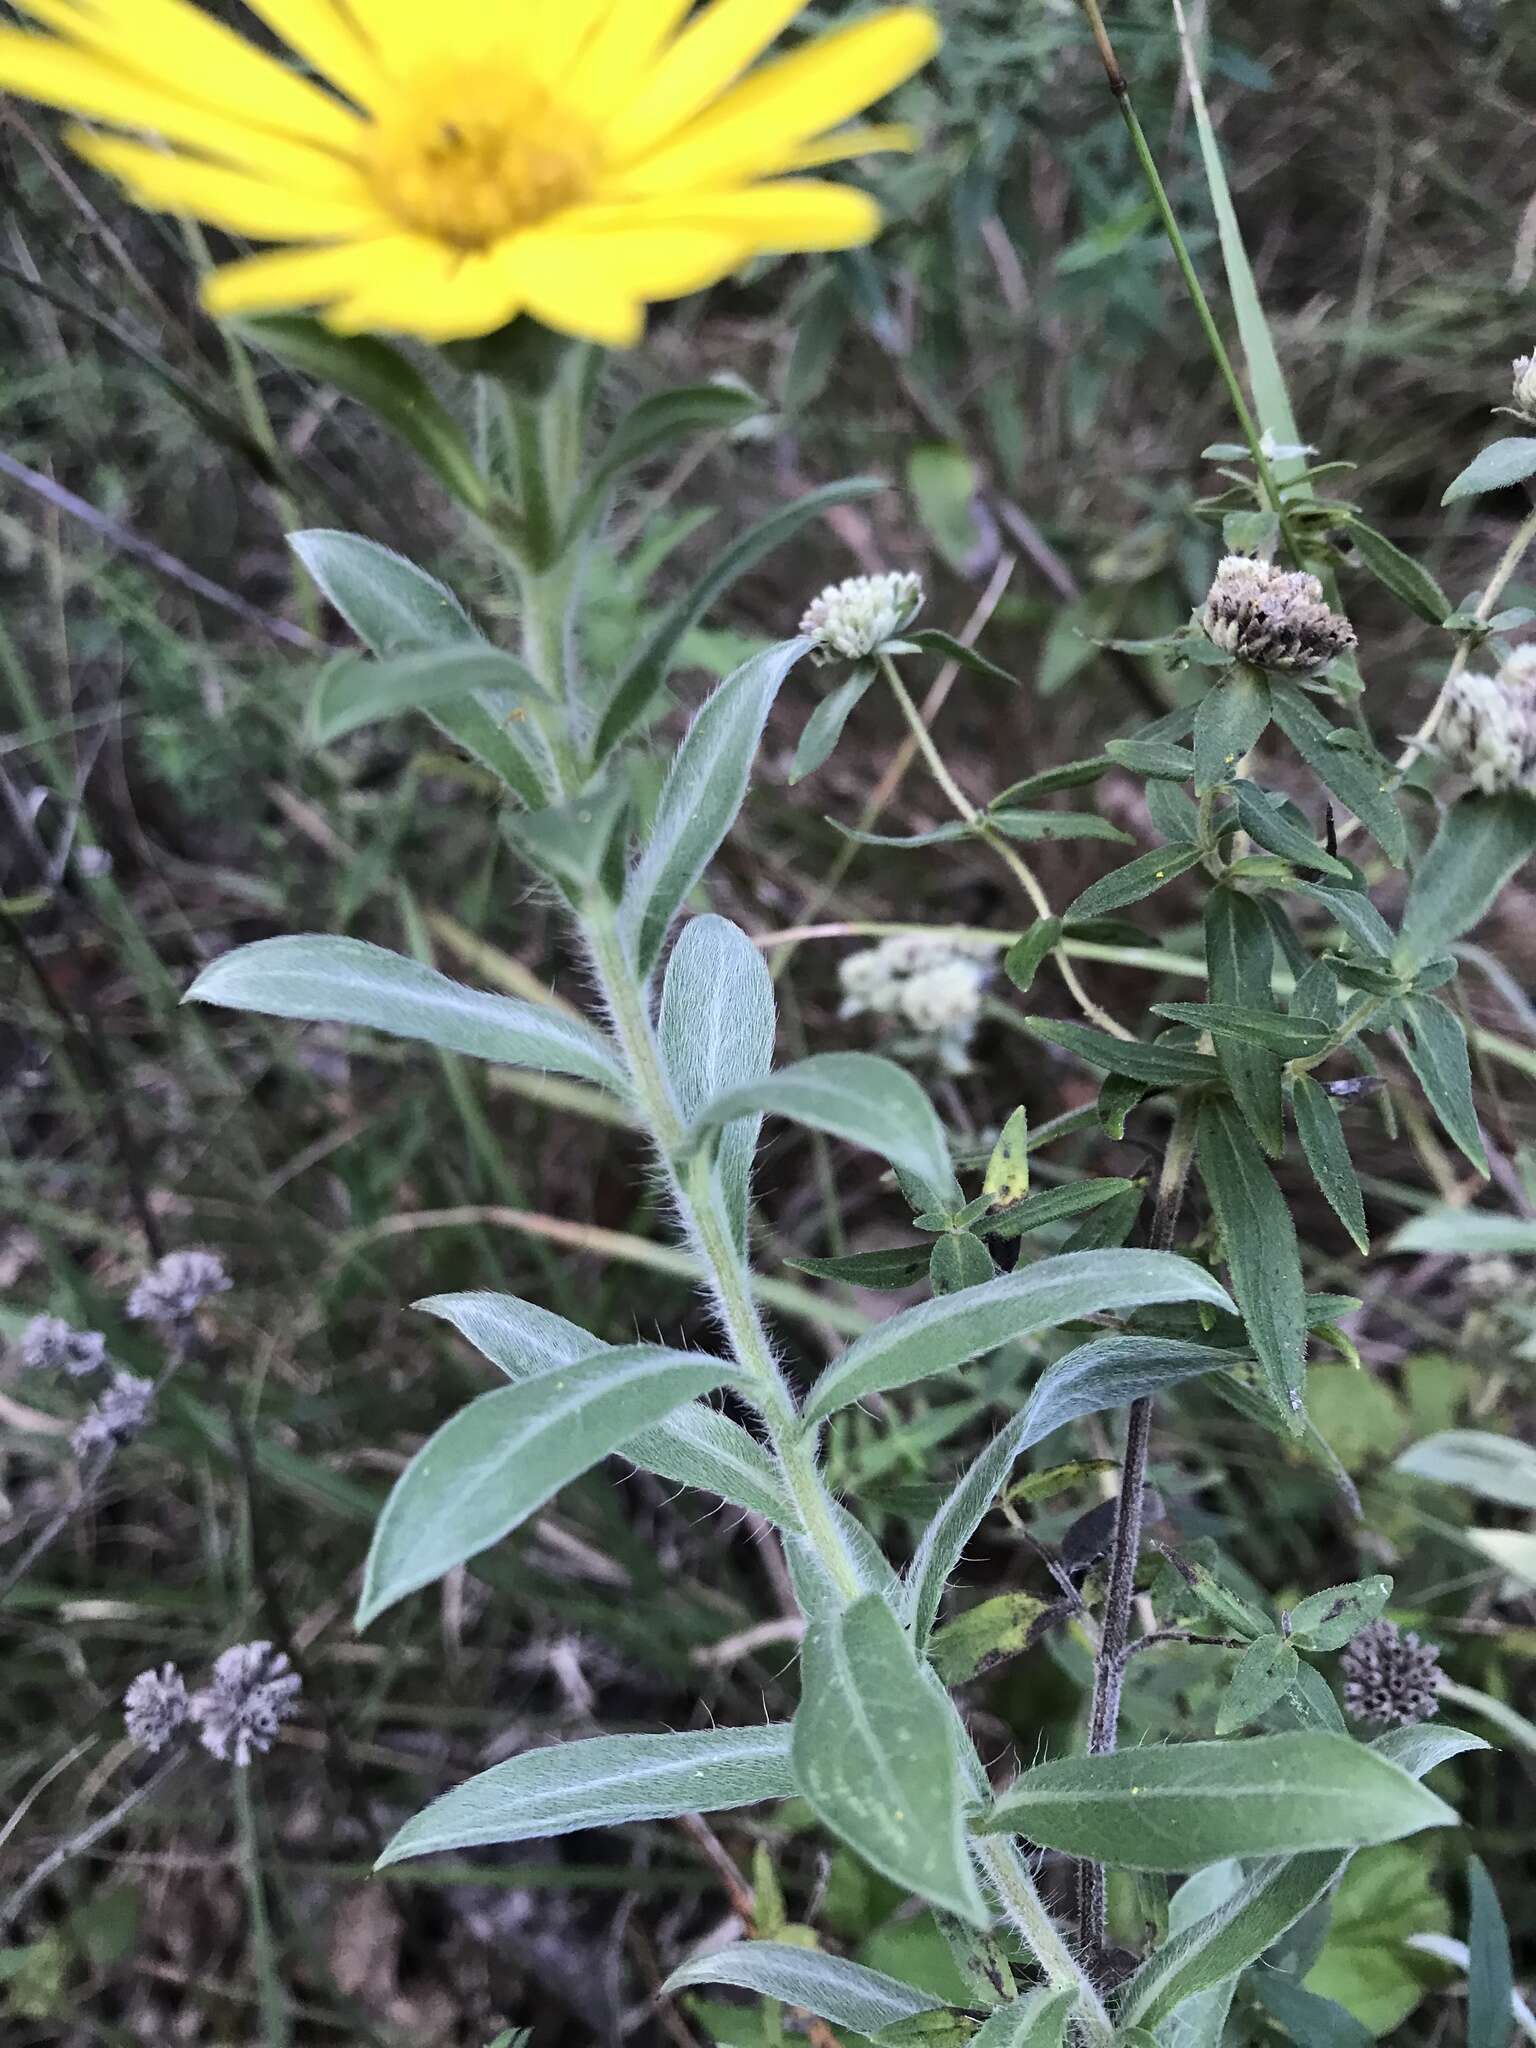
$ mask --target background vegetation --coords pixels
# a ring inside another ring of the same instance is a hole
[[[496,614],[491,572],[353,408],[227,346],[195,309],[186,232],[124,209],[27,109],[0,124],[9,213],[0,236],[0,1199],[0,1333],[45,1308],[107,1333],[130,1370],[158,1363],[121,1301],[155,1244],[216,1246],[235,1276],[204,1347],[96,1503],[0,1608],[0,1866],[9,1886],[125,1795],[141,1765],[120,1738],[119,1698],[135,1672],[260,1635],[296,1645],[306,1710],[253,1778],[274,1924],[250,1923],[221,1779],[189,1769],[60,1869],[0,1950],[8,2038],[20,2043],[254,2040],[261,1972],[281,1973],[301,2040],[479,2044],[515,2020],[544,2048],[595,2040],[773,2042],[773,2015],[652,1999],[681,1952],[732,1916],[812,1922],[829,1943],[952,1989],[940,1943],[846,1854],[824,1861],[790,1809],[703,1826],[661,1825],[365,1877],[381,1840],[441,1787],[550,1734],[678,1725],[702,1693],[723,1723],[786,1713],[790,1603],[768,1533],[610,1462],[490,1557],[355,1638],[350,1607],[375,1505],[412,1448],[482,1379],[464,1347],[401,1303],[455,1287],[505,1287],[616,1338],[703,1339],[704,1316],[653,1229],[639,1144],[575,1086],[177,1005],[199,963],[274,931],[349,930],[509,990],[572,980],[559,922],[485,830],[493,793],[423,725],[389,725],[321,750],[304,738],[316,638],[344,638],[294,579],[284,527],[335,524],[402,544]],[[989,614],[988,650],[1028,685],[958,684],[938,725],[947,759],[978,794],[1093,748],[1167,698],[1155,664],[1093,645],[1170,627],[1204,591],[1218,547],[1192,510],[1230,422],[1075,9],[1065,0],[947,0],[948,47],[921,91],[929,147],[885,176],[895,225],[871,254],[775,269],[672,311],[619,379],[636,389],[727,371],[771,398],[770,424],[649,479],[617,512],[604,576],[617,593],[641,560],[686,570],[691,548],[821,480],[867,468],[891,487],[782,549],[696,637],[686,697],[754,642],[784,635],[819,584],[861,568],[920,568],[936,624]],[[1225,0],[1211,8],[1210,88],[1247,237],[1308,440],[1360,464],[1349,491],[1457,597],[1488,572],[1523,493],[1437,510],[1536,331],[1536,26],[1518,0],[1295,0],[1283,9]],[[1536,1613],[1465,1540],[1478,1503],[1391,1470],[1408,1443],[1460,1422],[1529,1436],[1535,1323],[1524,1270],[1379,1248],[1420,1207],[1477,1193],[1404,1096],[1396,1129],[1360,1110],[1376,1251],[1348,1332],[1361,1357],[1313,1368],[1311,1411],[1367,1500],[1357,1525],[1331,1475],[1195,1392],[1165,1408],[1155,1474],[1186,1541],[1208,1536],[1270,1596],[1390,1569],[1396,1618],[1436,1640],[1455,1683],[1529,1712]],[[746,813],[710,880],[713,904],[754,933],[911,920],[1017,930],[1020,917],[978,848],[851,852],[833,828],[885,788],[884,830],[917,831],[945,816],[878,693],[825,773],[791,790],[787,769],[816,686],[809,670],[783,694]],[[1462,1873],[1433,1835],[1359,1857],[1311,1984],[1404,2043],[1463,2039],[1456,1973],[1405,1947],[1409,1934],[1467,1931]],[[885,1241],[899,1218],[874,1162],[776,1127],[759,1188],[759,1242],[792,1347],[812,1370],[874,1300],[799,1293],[786,1258]],[[988,1435],[1029,1362],[1006,1354],[962,1385],[840,1422],[831,1472],[897,1549],[936,1481]],[[1502,1213],[1536,1213],[1531,895],[1517,881],[1479,941],[1482,1108]],[[949,1119],[982,1146],[1020,1101],[1037,1120],[1092,1098],[1093,1079],[1015,1029],[1021,1002],[999,977],[972,1073],[941,1084]],[[70,1390],[8,1373],[0,1387],[0,1573],[71,1491]],[[1122,0],[1115,32],[1199,260],[1215,281],[1214,236],[1163,0]],[[1517,1939],[1536,1922],[1525,1829],[1536,1729],[1506,1720],[1500,1756],[1457,1764],[1466,1843],[1489,1862]],[[968,1709],[1000,1757],[1064,1743],[1081,1702],[1085,1655],[1061,1636],[975,1681]],[[1409,732],[1438,678],[1439,644],[1385,599],[1355,605],[1379,735]],[[966,1575],[975,1595],[1046,1582],[1026,1538],[1051,1543],[1097,1495],[1091,1464],[1071,1489],[991,1519]],[[836,1015],[843,930],[803,941],[777,988],[790,1053],[872,1041]],[[1145,1658],[1127,1695],[1127,1739],[1183,1727],[1230,1661],[1186,1651],[1170,1682]],[[1191,991],[1178,972],[1090,959],[1095,988],[1126,1018]],[[1343,1232],[1299,1179],[1293,1190],[1314,1288],[1348,1284]],[[1040,848],[1054,901],[1076,893],[1102,849]],[[1116,821],[1148,837],[1139,784],[1105,785]],[[1096,1146],[1095,1171],[1136,1171],[1140,1153]],[[1128,1928],[1156,1904],[1127,1890],[1113,1908]],[[1286,2039],[1283,2020],[1253,2010],[1248,2036]],[[1192,944],[1168,892],[1166,948]]]

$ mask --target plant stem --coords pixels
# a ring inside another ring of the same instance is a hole
[[[1098,1994],[1042,1902],[1023,1853],[1010,1837],[988,1836],[973,1841],[976,1856],[1004,1914],[1021,1937],[1029,1954],[1038,1962],[1051,1989],[1072,1988],[1078,1995],[1077,2019],[1083,2041],[1095,2044],[1110,2042],[1114,2032]]]
[[[909,727],[914,742],[957,813],[1006,864],[1023,889],[1038,918],[1052,917],[1051,903],[1031,866],[968,798],[944,762],[921,715],[890,657],[882,654],[880,661],[884,675]],[[1051,954],[1065,986],[1089,1021],[1114,1037],[1127,1041],[1135,1036],[1091,998],[1070,961],[1058,945]]]
[[[1153,1408],[1152,1397],[1145,1396],[1132,1403],[1129,1413],[1121,1483],[1095,1673],[1088,1742],[1089,1755],[1108,1754],[1115,1749],[1127,1651],[1127,1639],[1139,1557]],[[1172,1248],[1193,1154],[1195,1126],[1189,1097],[1181,1094],[1160,1174],[1149,1237],[1151,1249],[1164,1253]],[[1102,1955],[1105,1941],[1105,1877],[1102,1865],[1087,1860],[1078,1866],[1079,1923],[1082,1942],[1091,1960]]]
[[[233,1794],[240,1840],[240,1859],[247,1900],[251,1948],[265,2048],[287,2048],[290,2038],[288,2002],[268,1910],[261,1865],[260,1845],[248,1768],[232,1768]]]
[[[1299,566],[1301,555],[1287,516],[1287,507],[1238,376],[1193,263],[1155,159],[1138,116],[1101,13],[1099,0],[1080,0],[1112,90],[1188,294],[1225,387],[1265,495],[1275,515],[1287,556]]]

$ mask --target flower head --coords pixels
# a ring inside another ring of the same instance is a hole
[[[155,1385],[149,1380],[124,1372],[116,1372],[108,1388],[87,1412],[71,1435],[71,1446],[77,1458],[84,1458],[94,1452],[112,1452],[138,1434],[147,1425],[153,1410]]]
[[[229,1289],[231,1282],[221,1259],[214,1253],[197,1249],[168,1253],[144,1274],[135,1285],[126,1304],[129,1318],[171,1326],[188,1321],[205,1301]]]
[[[1536,647],[1536,643],[1518,649],[1493,677],[1466,670],[1450,686],[1437,734],[1440,750],[1450,764],[1466,773],[1478,788],[1491,795],[1518,789],[1536,793]]]
[[[125,1727],[130,1739],[153,1754],[159,1752],[186,1723],[189,1716],[189,1700],[186,1686],[175,1664],[165,1663],[158,1672],[152,1669],[139,1674],[128,1687],[123,1700]]]
[[[900,126],[839,126],[913,74],[937,47],[937,21],[921,6],[893,6],[754,69],[805,0],[568,0],[557,6],[522,0],[248,0],[289,51],[270,56],[189,0],[17,0],[54,35],[0,29],[0,87],[118,129],[156,133],[170,148],[76,128],[69,140],[142,204],[280,246],[222,268],[205,284],[205,303],[221,316],[315,307],[341,333],[389,329],[437,341],[486,335],[524,313],[563,333],[623,347],[639,338],[644,306],[713,284],[759,253],[837,249],[868,242],[879,226],[878,208],[862,191],[801,173],[872,151],[912,146]]]
[[[61,1319],[50,1315],[39,1315],[30,1322],[22,1333],[19,1344],[22,1365],[27,1369],[43,1371],[62,1371],[72,1377],[85,1377],[100,1369],[105,1360],[105,1338],[101,1333],[78,1331]]]
[[[1356,644],[1356,635],[1346,620],[1327,606],[1320,580],[1310,573],[1282,570],[1270,563],[1234,554],[1221,561],[1199,620],[1208,638],[1223,651],[1258,668],[1293,674],[1313,673]]]
[[[808,606],[800,622],[800,632],[812,637],[823,651],[850,659],[859,659],[875,652],[883,643],[896,637],[913,620],[923,601],[923,587],[919,576],[908,572],[893,572],[852,578],[824,588]]]
[[[1405,1631],[1389,1620],[1377,1619],[1360,1632],[1347,1647],[1341,1659],[1344,1707],[1353,1719],[1378,1726],[1409,1726],[1432,1718],[1438,1713],[1438,1690],[1443,1678],[1436,1647],[1422,1642],[1415,1632]]]
[[[302,1680],[290,1669],[287,1657],[275,1651],[270,1642],[259,1640],[230,1647],[215,1662],[210,1683],[191,1697],[189,1710],[203,1745],[212,1755],[244,1769],[254,1754],[269,1751],[281,1724],[295,1713]]]
[[[982,997],[990,970],[985,956],[992,948],[942,935],[900,934],[844,959],[838,972],[843,994],[840,1013],[845,1019],[873,1013],[907,1025],[947,1072],[968,1073],[971,1044],[980,1017]]]
[[[1513,363],[1512,409],[1529,423],[1536,424],[1536,354],[1518,357]]]

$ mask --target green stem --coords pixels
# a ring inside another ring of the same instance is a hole
[[[248,1768],[232,1768],[233,1793],[240,1839],[240,1859],[248,1910],[250,1942],[265,2048],[288,2048],[290,2037],[288,2001],[270,1921],[262,1872],[259,1837]]]
[[[1081,0],[1112,92],[1124,122],[1188,294],[1221,377],[1265,495],[1277,519],[1286,553],[1295,564],[1301,561],[1300,549],[1288,520],[1288,510],[1239,379],[1192,260],[1155,159],[1133,103],[1100,10],[1099,0]]]
[[[1113,2039],[1113,2029],[1096,1990],[1075,1958],[1039,1895],[1025,1857],[1011,1838],[993,1835],[974,1839],[973,1848],[1002,1910],[1044,1972],[1051,1989],[1072,1989],[1079,1999],[1076,2014],[1082,2040],[1096,2047]]]

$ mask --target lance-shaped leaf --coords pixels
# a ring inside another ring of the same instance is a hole
[[[373,653],[384,658],[419,649],[466,645],[483,649],[488,645],[453,593],[406,558],[361,536],[317,528],[288,536],[290,545],[325,596]],[[522,746],[513,717],[518,703],[493,691],[430,707],[432,720],[514,790],[531,808],[546,798],[538,767]]]
[[[1403,910],[1403,929],[1392,964],[1410,971],[1441,955],[1451,943],[1484,919],[1508,879],[1536,853],[1536,799],[1516,790],[1499,797],[1464,797],[1447,810],[1433,845],[1419,866]]]
[[[1045,1189],[995,1209],[976,1222],[974,1229],[980,1234],[1008,1239],[1090,1212],[1131,1191],[1136,1184],[1121,1177],[1106,1177]]]
[[[802,1699],[794,1721],[792,1756],[801,1791],[822,1822],[884,1876],[973,1924],[986,1925],[986,1915],[965,1844],[964,1791],[951,1740],[951,1708],[933,1672],[919,1660],[899,1620],[879,1594],[867,1594],[843,1610],[811,1623],[802,1652]]]
[[[765,1079],[771,1070],[776,1020],[772,982],[760,952],[737,926],[712,914],[692,920],[684,929],[668,961],[663,986],[658,1029],[659,1046],[681,1113],[690,1122],[712,1099],[737,1086],[751,1086]],[[724,1127],[718,1140],[714,1168],[723,1202],[739,1246],[745,1250],[749,1181],[762,1116],[749,1114]]]
[[[1444,492],[1441,503],[1447,505],[1466,498],[1508,488],[1536,474],[1536,438],[1524,436],[1504,437],[1485,448],[1461,471]]]
[[[1193,1996],[1229,1979],[1253,1962],[1333,1888],[1349,1863],[1349,1854],[1324,1851],[1263,1862],[1253,1869],[1241,1887],[1193,1925],[1173,1931],[1171,1938],[1148,1958],[1122,1988],[1116,2017],[1124,2025],[1156,2026]],[[1477,1737],[1437,1724],[1392,1731],[1372,1744],[1372,1751],[1417,1779],[1458,1754],[1488,1747]]]
[[[1197,794],[1205,794],[1233,778],[1240,762],[1260,740],[1271,719],[1271,692],[1265,676],[1239,663],[1225,679],[1215,684],[1201,701],[1196,714],[1193,736]]]
[[[1301,1648],[1314,1653],[1323,1653],[1341,1648],[1381,1613],[1392,1591],[1394,1581],[1387,1575],[1374,1575],[1366,1579],[1320,1590],[1299,1602],[1289,1615],[1289,1638]]]
[[[1536,1449],[1516,1438],[1475,1430],[1454,1430],[1437,1433],[1414,1445],[1397,1460],[1394,1469],[1415,1477],[1461,1487],[1483,1499],[1536,1513]]]
[[[1299,1427],[1307,1326],[1306,1293],[1295,1230],[1288,1207],[1248,1129],[1231,1103],[1210,1099],[1199,1108],[1196,1158],[1221,1233],[1223,1249],[1245,1327],[1276,1407],[1293,1431]]]
[[[662,1989],[667,1995],[700,1984],[724,1984],[752,1991],[864,2036],[876,2036],[882,2029],[923,2013],[943,2009],[944,2000],[863,1965],[792,1944],[759,1941],[737,1943],[690,1959],[671,1975]]]
[[[1331,1044],[1334,1034],[1325,1026],[1309,1018],[1285,1015],[1268,1009],[1246,1007],[1232,1002],[1170,1002],[1153,1005],[1154,1014],[1212,1032],[1212,1036],[1229,1035],[1248,1045],[1260,1047],[1285,1059],[1306,1058],[1320,1054]]]
[[[874,682],[877,672],[873,663],[864,663],[855,667],[851,674],[818,703],[802,731],[789,776],[790,785],[797,784],[822,766],[836,748],[851,713]]]
[[[479,1397],[436,1432],[398,1479],[378,1519],[366,1566],[356,1625],[361,1628],[396,1601],[499,1541],[545,1504],[561,1487],[674,1409],[727,1382],[736,1369],[721,1361],[647,1345],[610,1349]]]
[[[1348,523],[1348,536],[1359,558],[1375,577],[1402,602],[1430,624],[1439,625],[1451,611],[1449,600],[1432,575],[1418,562],[1377,531],[1356,517],[1351,517]]]
[[[611,1044],[593,1028],[555,1008],[469,988],[416,961],[354,938],[324,935],[294,935],[255,942],[223,956],[201,972],[183,998],[271,1016],[354,1025],[432,1044],[442,1049],[505,1064],[576,1076],[622,1093],[627,1083]]]
[[[913,1245],[881,1248],[839,1256],[798,1258],[787,1261],[791,1269],[817,1277],[841,1280],[851,1285],[886,1291],[901,1291],[918,1283],[927,1274],[932,1250],[931,1241],[926,1240]]]
[[[617,679],[594,744],[594,759],[601,760],[649,711],[683,640],[719,597],[743,574],[809,522],[835,507],[876,493],[884,487],[878,479],[856,478],[824,486],[776,512],[733,540],[696,581],[663,615]]]
[[[976,2034],[971,2037],[971,2048],[1062,2048],[1075,2002],[1075,1992],[1069,1987],[1060,1990],[1038,1989],[993,2011]]]
[[[719,847],[740,809],[769,708],[786,675],[812,644],[802,636],[771,647],[752,657],[716,688],[693,721],[670,765],[646,845],[626,883],[619,912],[620,928],[640,973],[649,973],[660,951],[671,920]]]
[[[729,1089],[696,1111],[695,1126],[703,1131],[754,1113],[776,1114],[874,1151],[933,1190],[935,1201],[960,1200],[942,1125],[920,1084],[892,1061],[859,1052],[814,1055],[744,1086]]]
[[[515,1756],[471,1778],[433,1802],[398,1831],[378,1858],[377,1868],[436,1852],[552,1837],[584,1829],[721,1810],[794,1796],[797,1790],[790,1762],[790,1729],[787,1724],[744,1728],[567,1740]]]
[[[902,637],[922,652],[939,657],[945,661],[995,681],[1017,686],[1017,679],[1006,670],[980,653],[976,648],[960,641],[940,629],[925,628],[907,633]]]
[[[718,1495],[722,1500],[760,1514],[783,1529],[799,1530],[799,1518],[782,1485],[777,1466],[762,1445],[737,1423],[707,1406],[692,1402],[619,1445],[616,1454],[675,1483]],[[489,1292],[470,1292],[427,1298],[413,1305],[452,1324],[511,1380],[524,1380],[564,1364],[614,1349],[569,1320],[515,1297]]]
[[[1277,683],[1272,690],[1273,716],[1303,759],[1372,834],[1394,865],[1403,866],[1408,854],[1407,832],[1400,812],[1386,785],[1389,778],[1374,760],[1363,757],[1348,741],[1348,735],[1336,736],[1310,697],[1291,683]]]
[[[1215,1730],[1218,1737],[1228,1736],[1256,1721],[1285,1695],[1296,1678],[1299,1662],[1296,1649],[1273,1631],[1252,1642],[1237,1663],[1218,1708]]]
[[[1468,2001],[1467,2048],[1507,2048],[1511,2033],[1513,1970],[1509,1933],[1495,1889],[1480,1858],[1472,1857],[1469,1866],[1470,1921],[1468,1947]]]
[[[1362,1254],[1369,1252],[1369,1238],[1361,1191],[1336,1107],[1324,1089],[1308,1074],[1294,1077],[1292,1099],[1298,1133],[1309,1166],[1321,1192]]]
[[[1336,877],[1347,885],[1351,879],[1351,872],[1345,862],[1326,853],[1306,831],[1292,821],[1285,810],[1248,780],[1240,780],[1231,786],[1230,794],[1236,803],[1239,823],[1254,841],[1266,850],[1303,867]]]
[[[1448,1135],[1479,1172],[1486,1175],[1489,1170],[1473,1099],[1469,1058],[1465,1032],[1456,1014],[1434,996],[1418,995],[1405,999],[1408,1023],[1407,1056],[1429,1103]]]
[[[1454,1811],[1386,1756],[1346,1736],[1308,1731],[1233,1741],[1199,1741],[1057,1760],[1024,1772],[979,1825],[984,1832],[1013,1832],[1049,1848],[1131,1869],[1186,1872],[1232,1856],[1257,1857],[1366,1846],[1456,1822]]]
[[[853,1401],[950,1370],[1010,1342],[1090,1315],[1175,1301],[1191,1301],[1231,1308],[1229,1297],[1209,1273],[1185,1259],[1168,1253],[1118,1250],[1061,1254],[958,1294],[922,1303],[875,1326],[826,1370],[811,1391],[804,1415],[811,1425]]]
[[[1110,1034],[1067,1020],[1025,1017],[1023,1023],[1033,1036],[1066,1050],[1103,1071],[1141,1081],[1153,1087],[1220,1080],[1222,1071],[1214,1059],[1181,1046],[1119,1040]]]
[[[726,384],[702,383],[659,392],[642,399],[621,418],[597,458],[566,523],[567,542],[573,541],[596,517],[610,488],[623,471],[695,433],[725,433],[766,410],[762,401],[751,392]]]
[[[553,702],[519,658],[493,646],[471,644],[418,650],[376,660],[354,659],[332,664],[318,679],[306,711],[307,734],[315,744],[326,744],[368,725],[413,709],[432,711],[487,691],[498,692],[508,707],[508,716],[519,723],[528,719],[533,708]]]
[[[1083,890],[1062,915],[1070,919],[1094,918],[1141,901],[1187,872],[1203,858],[1201,849],[1194,845],[1174,843],[1141,856]]]
[[[1276,1010],[1272,990],[1274,936],[1260,903],[1233,888],[1215,888],[1207,898],[1204,915],[1204,939],[1211,997],[1219,1005],[1272,1014]],[[1277,1158],[1283,1153],[1284,1139],[1280,1058],[1275,1048],[1237,1032],[1216,1032],[1216,1055],[1241,1113],[1264,1151]]]

